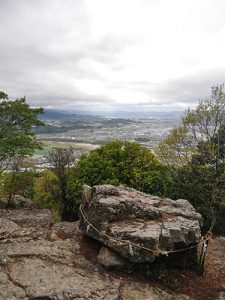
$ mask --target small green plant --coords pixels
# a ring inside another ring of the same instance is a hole
[[[165,278],[167,271],[166,267],[162,264],[160,265],[156,265],[152,266],[151,264],[147,264],[145,267],[144,275],[151,280],[156,281],[163,281],[164,277]]]
[[[170,271],[165,279],[166,284],[170,290],[174,291],[178,291],[179,289],[179,285],[177,280],[174,276],[172,272],[171,273]]]
[[[53,221],[56,222],[56,223],[61,221],[61,215],[59,210],[57,209],[53,209],[52,212]]]

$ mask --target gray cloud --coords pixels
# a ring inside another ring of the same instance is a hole
[[[141,80],[132,65],[132,54],[129,60],[129,55],[140,45],[142,40],[141,35],[148,36],[142,29],[132,32],[134,27],[127,31],[115,32],[116,20],[111,27],[104,29],[104,22],[95,33],[93,17],[89,7],[90,1],[86,0],[48,0],[19,0],[0,0],[0,90],[5,90],[12,98],[26,95],[30,104],[51,107],[69,107],[74,108],[82,106],[86,108],[112,106],[125,107],[126,103],[131,107],[141,107],[168,106],[176,107],[179,103],[187,106],[194,104],[198,99],[208,95],[213,84],[225,82],[225,69],[215,64],[215,67],[209,66],[208,70],[201,69],[199,57],[195,55],[195,51],[185,53],[179,61],[185,68],[193,68],[192,75],[184,75],[170,79],[154,80],[154,71],[151,79],[147,72],[144,80],[140,70]],[[221,1],[218,7],[209,1],[203,20],[203,25],[199,27],[199,37],[203,31],[215,36],[225,30],[224,5]],[[194,14],[193,21],[183,27],[183,32],[195,30],[198,14]],[[122,102],[125,92],[129,94],[134,93],[135,100]],[[154,8],[166,2],[162,0],[152,2]],[[151,46],[155,44],[150,35],[148,42]],[[161,61],[163,52],[160,52],[156,60]],[[217,17],[209,20],[210,11]],[[148,6],[150,1],[142,0],[142,4]],[[151,69],[151,63],[146,62],[146,69]],[[137,55],[136,65],[142,57]],[[96,10],[101,10],[101,6],[96,6]],[[199,67],[196,73],[194,67]],[[87,88],[84,87],[87,81]],[[155,40],[158,41],[157,34]]]
[[[146,107],[146,106],[167,105],[175,105],[181,103],[188,107],[192,105],[197,103],[199,100],[210,96],[211,91],[210,88],[215,85],[223,83],[225,80],[225,68],[217,68],[215,69],[211,69],[200,72],[191,76],[184,76],[184,77],[162,82],[158,84],[152,82],[144,81],[116,82],[109,84],[109,87],[113,89],[121,89],[125,87],[130,90],[137,91],[141,92],[146,95],[148,101],[137,101],[135,105]]]
[[[99,74],[97,70],[87,66],[90,60],[110,65],[117,64],[116,58],[119,52],[129,43],[128,39],[121,36],[117,36],[107,35],[98,40],[94,40],[90,35],[90,29],[85,8],[84,1],[28,1],[24,0],[20,1],[0,1],[0,38],[2,42],[0,49],[0,55],[1,59],[0,68],[0,77],[1,89],[6,91],[13,97],[20,96],[26,94],[31,104],[58,106],[71,105],[77,104],[86,106],[90,103],[107,103],[110,97],[98,95],[89,95],[88,91],[85,93],[81,91],[73,84],[69,83],[71,79],[94,78],[104,81],[104,77]]]
[[[211,69],[194,74],[191,76],[187,76],[166,82],[150,90],[149,93],[154,96],[158,99],[164,99],[163,104],[172,104],[177,102],[187,104],[187,106],[196,103],[200,99],[204,98],[209,97],[211,92],[210,89],[213,85],[215,85],[223,83],[225,79],[225,69],[221,68]]]

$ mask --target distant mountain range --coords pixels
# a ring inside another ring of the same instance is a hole
[[[174,118],[180,118],[184,112],[182,111],[101,111],[97,112],[81,111],[71,112],[62,110],[46,109],[45,108],[45,113],[40,115],[39,118],[42,120],[65,120],[69,121],[76,120],[93,120],[106,117],[109,118],[111,117],[116,118],[116,117],[121,118],[140,117],[165,118],[173,119]]]
[[[111,112],[99,112],[99,114],[109,117],[118,117],[122,118],[122,117],[126,118],[135,117],[143,117],[162,118],[179,118],[183,115],[184,111],[115,111]]]
[[[66,121],[83,120],[88,119],[88,120],[92,119],[95,120],[96,118],[100,118],[102,117],[96,114],[93,115],[88,112],[85,113],[81,112],[76,113],[64,111],[49,109],[45,109],[44,112],[45,112],[44,114],[40,114],[39,117],[40,120],[62,120]]]

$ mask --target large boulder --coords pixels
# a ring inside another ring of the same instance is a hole
[[[10,202],[10,206],[16,208],[23,208],[30,209],[35,208],[36,205],[35,204],[30,198],[23,197],[22,195],[14,195],[11,200]],[[7,207],[8,203],[8,199],[6,198],[1,198],[0,201],[0,207],[3,208]]]
[[[148,195],[129,188],[120,188],[109,185],[101,185],[92,187],[85,186],[83,192],[82,201],[80,211],[80,227],[84,234],[96,239],[118,253],[123,257],[133,262],[153,262],[159,256],[164,254],[169,255],[176,264],[183,266],[184,260],[196,260],[196,247],[189,250],[175,252],[179,250],[194,247],[198,244],[201,238],[201,233],[200,228],[202,221],[201,215],[196,212],[191,204],[186,200],[180,199],[176,201],[166,198],[163,199],[158,197]]]

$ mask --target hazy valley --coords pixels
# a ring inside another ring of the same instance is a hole
[[[45,148],[41,151],[36,151],[36,155],[41,156],[53,148],[61,147],[66,148],[72,146],[78,158],[83,153],[87,153],[97,147],[110,141],[115,140],[134,141],[149,148],[153,148],[166,137],[170,130],[179,124],[181,116],[180,112],[139,114],[135,115],[131,113],[127,113],[126,115],[119,113],[112,116],[102,115],[92,115],[88,113],[84,114],[71,114],[47,110],[45,114],[41,116],[42,119],[46,125],[45,127],[40,127],[36,129],[37,139],[43,141]]]

